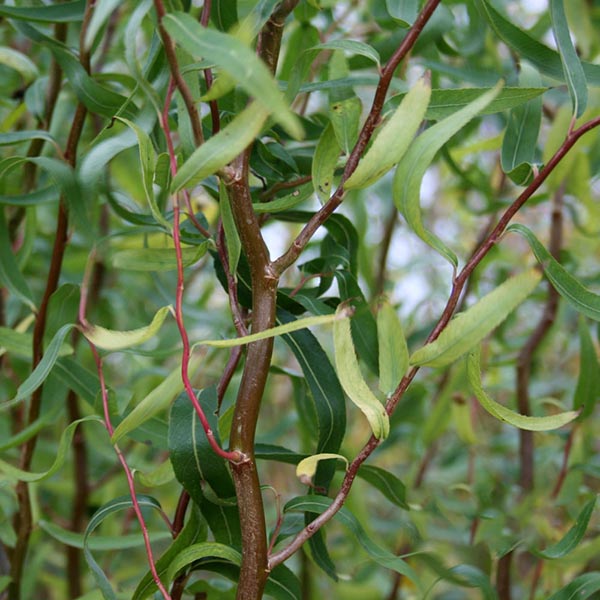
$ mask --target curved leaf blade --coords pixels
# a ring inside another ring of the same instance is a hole
[[[541,278],[541,273],[535,269],[531,269],[507,280],[464,312],[459,314],[452,319],[436,340],[424,346],[411,355],[410,364],[419,366],[442,367],[453,362],[472,348],[482,340],[512,312],[534,290]]]
[[[158,310],[149,325],[134,330],[122,331],[110,330],[97,325],[90,325],[82,328],[82,332],[87,339],[96,346],[108,351],[116,351],[132,347],[141,344],[155,336],[164,322],[167,316],[172,310],[172,306],[165,306]]]
[[[342,386],[346,394],[350,399],[363,413],[367,419],[375,437],[382,440],[388,436],[390,427],[389,418],[385,408],[369,388],[362,375],[355,351],[351,333],[351,327],[348,319],[335,320],[333,329],[336,370]],[[335,315],[345,315],[345,308],[340,306]]]
[[[322,460],[340,459],[345,462],[347,469],[348,461],[343,455],[332,453],[319,453],[321,454],[312,455],[302,459],[296,466],[296,476],[304,483],[310,483],[317,470],[318,463]]]
[[[512,224],[506,229],[521,234],[528,242],[536,258],[541,265],[547,278],[559,294],[578,312],[596,321],[600,321],[600,295],[594,293],[587,289],[558,262],[539,241],[532,231],[521,224]]]
[[[393,307],[387,301],[382,303],[377,314],[377,325],[379,353],[379,389],[388,396],[393,393],[407,370],[409,363],[409,353],[402,325]]]
[[[344,183],[344,189],[359,189],[367,187],[379,179],[401,160],[412,141],[425,115],[431,94],[431,85],[428,78],[421,78],[406,95],[390,119],[382,125],[372,144],[360,161],[357,167],[350,177]]]
[[[547,599],[550,600],[573,600],[575,597],[578,600],[586,600],[600,590],[600,572],[589,572],[577,577],[563,588]]]
[[[422,222],[420,203],[420,191],[421,183],[426,171],[439,149],[455,134],[490,104],[498,94],[503,86],[501,81],[496,86],[460,110],[429,128],[414,141],[398,165],[393,182],[393,191],[394,201],[398,209],[402,214],[413,231],[425,242],[445,258],[456,268],[458,264],[457,256],[439,238],[425,228]]]
[[[316,45],[308,49],[308,51],[321,50],[327,49],[334,50],[341,50],[349,52],[352,54],[364,56],[375,63],[379,68],[381,64],[380,56],[376,49],[366,43],[355,40],[342,39],[330,41]]]
[[[114,267],[120,269],[145,272],[149,271],[153,272],[173,270],[177,268],[177,257],[175,248],[142,248],[138,249],[128,249],[115,252],[112,256],[112,262]],[[190,247],[182,248],[183,267],[191,266],[204,256],[208,248],[208,240],[196,246]]]
[[[336,166],[341,150],[334,132],[333,126],[330,122],[323,131],[320,137],[316,147],[311,166],[312,184],[317,195],[322,203],[325,203],[330,197],[333,187],[333,179]]]
[[[507,408],[490,398],[485,391],[481,382],[480,355],[480,348],[468,354],[467,359],[467,376],[472,390],[481,405],[486,411],[499,420],[510,424],[520,429],[531,431],[549,431],[563,426],[577,418],[580,412],[575,411],[567,411],[562,413],[541,417],[537,417],[522,415]]]

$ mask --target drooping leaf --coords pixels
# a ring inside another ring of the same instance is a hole
[[[173,311],[172,306],[165,306],[158,310],[149,325],[133,330],[123,331],[109,330],[97,325],[90,325],[82,329],[83,333],[86,338],[96,346],[109,351],[116,351],[135,346],[141,344],[155,336],[166,319],[167,314]]]
[[[0,327],[0,356],[6,352],[26,358],[31,358],[32,354],[33,338],[33,334],[28,332],[19,331],[6,327]],[[73,353],[73,349],[71,345],[65,342],[59,349],[58,356],[67,356]]]
[[[509,114],[508,123],[504,133],[501,157],[502,170],[518,185],[527,185],[533,176],[533,167],[536,163],[536,148],[542,117],[542,99],[538,97],[511,110]],[[541,79],[537,71],[525,64],[521,68],[519,83],[526,87],[540,87]]]
[[[33,80],[39,75],[39,71],[35,65],[25,54],[7,46],[0,46],[0,64],[3,64],[19,72],[24,81],[28,83]]]
[[[341,508],[336,514],[334,518],[349,528],[356,538],[358,542],[375,562],[384,567],[395,571],[403,575],[412,581],[420,591],[420,595],[424,594],[421,582],[412,568],[406,561],[381,547],[371,540],[355,516],[347,508]],[[334,500],[321,496],[305,496],[292,499],[284,506],[284,513],[293,512],[303,512],[308,511],[319,514],[326,510]]]
[[[573,400],[573,409],[580,411],[579,420],[583,420],[589,417],[593,412],[598,399],[600,388],[600,363],[587,324],[581,316],[579,322],[580,354],[580,359],[579,374]]]
[[[334,173],[338,158],[340,154],[340,147],[334,132],[333,126],[330,122],[321,135],[313,157],[311,171],[314,189],[322,203],[326,202],[332,194]]]
[[[381,63],[379,53],[371,46],[363,42],[352,40],[343,39],[341,40],[334,40],[319,44],[309,49],[312,50],[322,50],[326,49],[337,50],[343,50],[353,54],[364,56],[375,63],[379,68]]]
[[[92,421],[102,423],[102,420],[98,416],[92,415],[72,422],[62,433],[58,445],[56,452],[56,457],[50,468],[42,472],[34,472],[26,471],[16,467],[5,461],[0,460],[0,473],[12,480],[30,482],[38,482],[49,478],[57,472],[62,467],[69,452],[72,441],[76,428],[80,423]]]
[[[293,137],[300,138],[303,132],[298,120],[286,104],[281,93],[266,66],[247,45],[234,37],[218,31],[202,27],[199,22],[189,15],[177,12],[166,15],[162,23],[171,36],[191,54],[209,60],[231,76],[256,100],[264,112],[271,114]]]
[[[318,454],[312,455],[303,459],[297,464],[296,471],[296,476],[304,483],[311,483],[314,476],[317,470],[318,463],[323,460],[339,459],[344,461],[348,466],[348,461],[343,455],[332,453],[322,453]]]
[[[120,269],[138,271],[165,271],[177,269],[177,257],[175,248],[141,248],[139,249],[128,249],[115,252],[112,256],[112,263],[115,268]],[[210,242],[206,241],[196,246],[181,248],[183,267],[192,265],[205,255]]]
[[[227,126],[198,147],[179,169],[171,184],[171,192],[175,193],[184,188],[190,187],[216,172],[230,162],[248,146],[259,135],[268,116],[268,111],[259,103],[253,102],[236,116]]]
[[[363,413],[367,419],[375,437],[382,440],[389,435],[389,417],[382,404],[371,391],[363,377],[357,359],[352,338],[350,324],[347,319],[339,319],[334,322],[334,341],[336,370],[342,386],[346,394],[350,399]],[[345,308],[341,306],[335,314],[344,315]]]
[[[429,79],[421,78],[410,90],[392,116],[382,125],[371,146],[361,159],[356,169],[344,183],[344,189],[365,188],[372,184],[380,178],[399,162],[409,147],[425,115],[431,92],[431,85]]]
[[[76,0],[59,4],[54,4],[28,7],[20,6],[0,5],[0,15],[7,18],[41,22],[75,22],[82,21],[85,10],[86,0]]]
[[[383,494],[392,503],[401,508],[408,510],[409,507],[406,501],[406,488],[403,482],[391,472],[383,468],[371,465],[362,465],[358,472],[358,477],[363,479]]]
[[[489,0],[477,0],[483,14],[498,37],[519,54],[533,65],[543,74],[564,82],[564,72],[560,55],[556,52],[538,41],[530,35],[516,26],[498,11]],[[600,85],[600,66],[585,62],[581,65],[589,84],[596,86]]]
[[[524,301],[537,285],[541,278],[541,273],[535,269],[531,269],[508,279],[464,312],[459,314],[452,319],[436,340],[424,346],[411,355],[410,364],[421,366],[442,367],[453,362],[476,345],[507,317],[520,303]]]
[[[108,516],[118,511],[130,509],[133,504],[130,496],[123,496],[114,499],[105,504],[94,513],[89,522],[84,533],[83,544],[84,556],[91,570],[97,585],[106,600],[117,600],[117,596],[104,572],[101,567],[94,558],[88,543],[89,536]],[[142,507],[152,508],[161,511],[161,505],[152,497],[138,494],[137,499],[138,504]]]
[[[519,233],[527,240],[536,258],[544,269],[544,273],[552,285],[561,296],[577,311],[593,320],[600,321],[600,295],[594,293],[587,289],[560,264],[546,249],[529,229],[521,224],[516,223],[509,226],[506,230]]]
[[[158,224],[162,224],[169,232],[172,228],[171,224],[163,216],[157,204],[153,189],[153,182],[155,173],[157,158],[156,154],[149,136],[141,127],[129,120],[122,117],[116,117],[135,132],[138,142],[138,146],[142,176],[142,182],[145,196],[152,214]]]
[[[579,545],[584,536],[595,507],[596,501],[596,496],[583,507],[574,524],[562,538],[561,540],[549,547],[543,550],[539,550],[531,549],[530,551],[537,556],[549,560],[561,558],[567,555]]]
[[[501,82],[493,88],[460,110],[431,127],[417,138],[411,145],[399,164],[394,177],[393,186],[394,202],[405,218],[412,230],[424,241],[444,257],[456,268],[458,262],[456,256],[437,236],[425,229],[422,222],[420,204],[420,188],[423,177],[438,150],[456,133],[490,104],[500,91],[502,86]]]
[[[573,107],[573,113],[576,117],[580,117],[586,109],[587,101],[587,82],[581,61],[573,44],[570,33],[563,0],[550,0],[550,12],[552,23],[552,28],[563,68],[564,77],[567,83]]]
[[[407,370],[409,358],[408,348],[401,323],[393,307],[387,302],[383,302],[380,306],[377,316],[377,330],[379,349],[379,389],[388,396],[392,394]]]
[[[111,440],[113,444],[117,443],[123,436],[137,428],[150,419],[162,411],[167,409],[175,397],[181,393],[184,387],[181,375],[181,365],[172,371],[167,377],[137,404],[134,408],[119,424],[114,430]],[[200,366],[202,362],[202,358],[197,354],[191,357],[189,364],[188,375],[191,377]]]
[[[219,198],[221,217],[225,234],[228,261],[229,265],[229,270],[235,277],[241,253],[241,241],[235,223],[228,194],[222,181],[219,188]]]
[[[569,411],[542,417],[522,415],[507,408],[490,398],[485,391],[481,381],[480,350],[479,348],[467,354],[467,375],[472,391],[484,409],[497,419],[524,430],[535,431],[546,431],[556,429],[574,420],[580,413],[576,411]]]

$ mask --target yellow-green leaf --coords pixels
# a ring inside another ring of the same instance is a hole
[[[333,327],[334,335],[335,365],[340,382],[345,392],[352,402],[363,412],[369,423],[375,437],[382,440],[388,436],[390,427],[388,415],[384,407],[368,386],[361,373],[352,338],[349,319],[336,320]],[[345,308],[340,306],[335,314],[344,314]]]
[[[176,250],[173,248],[140,248],[138,249],[128,249],[115,252],[112,257],[112,262],[114,267],[120,269],[138,271],[162,271],[173,270],[177,268]],[[195,264],[206,252],[208,247],[208,241],[197,246],[182,248],[183,267]]]
[[[372,184],[380,178],[399,162],[407,150],[415,135],[425,115],[431,94],[431,85],[429,79],[421,78],[406,95],[390,119],[382,125],[371,146],[360,161],[356,169],[343,185],[345,189],[365,188]]]
[[[114,351],[125,349],[141,344],[150,339],[156,334],[162,325],[168,313],[173,311],[171,306],[165,306],[158,310],[151,323],[147,326],[133,330],[121,331],[111,330],[95,325],[91,325],[82,329],[84,336],[97,347],[107,350]]]
[[[377,323],[379,358],[379,388],[384,394],[389,395],[393,393],[408,368],[409,355],[406,341],[401,323],[394,309],[387,301],[381,304],[377,317]]]
[[[415,352],[410,358],[410,364],[421,366],[442,367],[453,362],[476,345],[507,317],[533,290],[541,279],[541,273],[535,269],[530,269],[510,278],[484,297],[463,313],[457,315],[442,332],[436,340],[424,346]]]
[[[537,417],[522,415],[511,410],[490,398],[484,390],[481,381],[480,356],[480,349],[478,348],[468,354],[467,359],[467,374],[470,385],[473,392],[483,408],[493,416],[501,421],[506,422],[521,429],[533,431],[546,431],[556,429],[574,420],[579,415],[579,411],[568,411],[552,415],[541,417]]]
[[[314,476],[316,472],[319,461],[331,459],[342,459],[346,464],[346,469],[348,465],[348,461],[343,455],[332,453],[322,453],[310,456],[302,460],[297,464],[296,471],[296,475],[302,483],[309,484]]]

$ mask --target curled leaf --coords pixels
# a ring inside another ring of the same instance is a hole
[[[319,461],[333,459],[342,459],[346,464],[346,469],[348,465],[348,461],[343,455],[332,453],[322,453],[310,456],[303,459],[297,464],[296,471],[296,475],[302,483],[310,484],[316,472]]]

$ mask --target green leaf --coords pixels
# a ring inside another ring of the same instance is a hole
[[[508,119],[508,123],[504,134],[501,157],[502,170],[518,185],[527,185],[533,177],[533,166],[536,162],[536,149],[542,118],[542,99],[538,97],[511,110]],[[519,82],[524,86],[533,87],[541,85],[541,78],[537,72],[526,64],[521,67]]]
[[[536,258],[541,265],[547,278],[559,294],[578,312],[596,321],[600,321],[600,295],[593,293],[582,285],[577,279],[567,272],[564,268],[545,248],[528,228],[520,224],[513,224],[507,228],[507,231],[514,231],[524,236],[529,244]]]
[[[212,62],[236,80],[244,90],[254,97],[264,113],[271,114],[294,138],[300,138],[304,132],[296,116],[291,112],[267,67],[248,46],[234,37],[218,31],[202,27],[200,23],[189,15],[177,12],[165,16],[163,24],[169,34],[191,54]]]
[[[0,64],[3,64],[17,71],[27,84],[39,76],[39,72],[35,64],[24,54],[12,48],[4,46],[0,46]]]
[[[323,460],[337,459],[344,460],[347,469],[348,461],[343,455],[332,453],[321,453],[319,454],[309,456],[303,459],[297,464],[296,471],[296,477],[298,477],[302,483],[310,484],[317,470],[318,463]]]
[[[67,324],[59,329],[46,349],[41,360],[32,372],[27,378],[19,387],[16,395],[10,402],[11,405],[15,404],[28,397],[45,381],[57,360],[60,354],[63,343],[68,333],[76,326],[72,324]],[[6,403],[3,407],[7,407]]]
[[[111,536],[95,536],[87,541],[87,546],[90,551],[114,551],[130,549],[144,546],[144,538],[139,534],[120,534]],[[55,523],[43,520],[39,520],[37,524],[50,536],[65,545],[83,550],[84,544],[84,534],[74,532],[59,526]],[[149,532],[151,541],[160,543],[172,539],[172,535],[166,531],[161,532]]]
[[[600,572],[589,572],[575,578],[568,584],[560,590],[547,599],[550,600],[578,600],[586,600],[592,597],[596,592],[600,591]]]
[[[140,159],[142,176],[142,182],[145,196],[152,214],[158,224],[162,224],[169,232],[172,228],[172,226],[163,216],[157,204],[154,194],[153,187],[153,183],[157,160],[156,153],[149,136],[141,127],[129,120],[122,117],[117,117],[118,120],[122,122],[135,132],[138,142],[139,155]]]
[[[386,8],[389,15],[403,27],[408,27],[413,24],[418,14],[419,6],[419,0],[386,0]]]
[[[381,440],[385,439],[389,433],[389,417],[384,407],[371,391],[361,373],[355,351],[351,333],[350,322],[345,318],[334,321],[334,342],[336,370],[342,386],[346,394],[350,399],[363,413],[367,419],[375,437]],[[346,308],[340,306],[335,315],[345,315]]]
[[[345,320],[349,317],[341,310],[339,313],[326,315],[307,317],[300,319],[259,332],[252,334],[236,338],[219,340],[203,340],[195,343],[193,348],[204,345],[221,348],[226,348],[244,345],[257,341],[283,335],[292,332],[312,326],[327,324],[341,320]]]
[[[355,96],[348,98],[336,101],[330,104],[329,111],[332,126],[339,146],[346,155],[349,155],[356,142],[358,137],[359,125],[362,109],[362,104],[359,98]]]
[[[167,549],[156,562],[156,569],[158,574],[162,581],[167,572],[169,566],[175,557],[179,555],[181,551],[200,540],[206,540],[207,529],[205,520],[201,516],[199,510],[193,505],[189,517],[184,527],[179,533],[175,539]],[[151,573],[149,570],[140,581],[137,586],[135,591],[132,596],[132,600],[143,600],[158,590]]]
[[[464,312],[457,315],[452,319],[436,340],[424,346],[411,355],[410,364],[421,366],[442,367],[453,362],[476,345],[483,339],[511,313],[534,290],[541,278],[541,273],[535,269],[530,269],[508,279]]]
[[[357,167],[350,177],[344,183],[344,189],[365,188],[377,181],[395,165],[400,161],[409,147],[425,115],[431,92],[431,85],[429,79],[421,78],[404,97],[401,103],[390,118],[381,126],[371,146],[361,159]]]
[[[158,310],[153,318],[152,322],[147,326],[133,330],[123,331],[110,330],[96,325],[90,325],[83,328],[82,331],[85,337],[96,346],[109,351],[116,351],[135,346],[143,343],[156,335],[164,322],[167,314],[174,312],[171,306],[165,306]]]
[[[5,327],[0,327],[0,356],[6,352],[26,358],[32,358],[33,333],[19,331]],[[61,346],[57,356],[66,356],[73,353],[73,349],[71,345],[65,342]]]
[[[594,412],[594,408],[597,402],[600,388],[600,365],[594,344],[591,337],[588,326],[584,319],[580,316],[579,323],[580,353],[580,359],[579,374],[573,400],[573,409],[580,411],[579,421],[587,418]]]
[[[31,310],[36,310],[31,291],[27,282],[20,271],[17,261],[12,251],[5,215],[4,209],[0,209],[0,283],[20,300],[26,304]]]
[[[241,241],[236,227],[228,193],[222,180],[219,185],[219,201],[222,221],[225,234],[228,261],[230,273],[235,276],[237,271],[238,266],[241,253]]]
[[[333,179],[336,166],[340,153],[340,147],[331,122],[323,130],[316,147],[312,162],[311,172],[314,189],[322,203],[325,203],[330,197],[333,187]]]
[[[325,49],[338,50],[343,50],[351,53],[352,54],[364,56],[375,63],[379,68],[381,63],[379,53],[371,46],[361,41],[341,39],[343,40],[334,40],[316,45],[308,50],[321,50]]]
[[[392,473],[385,469],[370,465],[362,465],[359,470],[357,476],[363,479],[384,495],[392,503],[401,508],[408,510],[409,507],[406,501],[406,489],[404,483]]]
[[[519,54],[526,59],[543,74],[560,81],[564,81],[564,71],[560,55],[556,52],[538,41],[527,33],[521,30],[495,9],[490,0],[477,0],[478,5],[480,6],[485,17],[498,37]],[[589,84],[596,86],[600,85],[600,65],[585,62],[581,64]]]
[[[260,133],[269,113],[258,102],[253,102],[236,116],[227,126],[198,147],[179,169],[171,184],[171,192],[176,193],[183,188],[190,187],[210,176],[229,163],[247,147],[251,144]]]
[[[55,148],[59,148],[58,142],[56,140],[51,134],[43,130],[22,130],[24,131],[6,132],[0,133],[0,146],[7,145],[11,145],[30,141],[34,139],[41,139],[50,142]]]
[[[312,195],[314,191],[313,185],[311,182],[298,187],[295,191],[287,195],[268,202],[257,203],[253,204],[254,213],[261,214],[267,213],[272,214],[288,210],[301,203],[309,199]]]
[[[0,5],[0,16],[15,19],[21,19],[26,21],[49,22],[75,22],[82,21],[86,4],[86,0],[74,0],[76,1],[62,3],[53,5],[38,5],[30,7],[23,7]]]
[[[546,431],[556,429],[574,420],[580,414],[576,411],[570,411],[543,417],[537,417],[522,415],[507,408],[490,398],[486,393],[483,388],[481,380],[480,355],[480,349],[478,348],[467,355],[467,375],[472,391],[484,409],[493,416],[499,420],[510,424],[520,429],[532,431]]]
[[[395,571],[410,579],[418,588],[420,597],[424,597],[425,593],[419,578],[410,565],[400,557],[395,555],[374,543],[368,536],[356,517],[347,508],[342,508],[336,513],[334,518],[349,528],[356,538],[358,542],[375,562],[384,567]],[[284,513],[293,512],[311,512],[320,514],[332,505],[333,499],[320,496],[305,496],[292,499],[284,506]]]
[[[139,249],[128,249],[115,252],[112,256],[112,263],[115,268],[120,269],[138,271],[165,271],[177,269],[177,263],[176,250],[173,248],[141,248]],[[207,251],[209,242],[207,241],[196,246],[190,247],[182,248],[183,267],[195,264]]]
[[[114,499],[105,504],[95,512],[90,520],[84,533],[83,544],[84,556],[91,570],[97,585],[106,600],[117,600],[117,597],[108,579],[100,566],[93,557],[88,541],[90,535],[108,516],[118,511],[130,509],[133,505],[131,497],[127,496],[123,496]],[[155,509],[161,511],[161,506],[155,499],[149,496],[141,495],[137,495],[137,501],[141,508],[146,507]]]
[[[137,428],[150,419],[162,411],[167,409],[175,397],[181,393],[184,387],[181,375],[181,365],[172,371],[164,380],[139,402],[135,407],[119,424],[115,429],[111,439],[111,443],[115,444],[125,435]],[[192,377],[202,363],[202,357],[192,355],[189,364],[188,375]]]
[[[440,148],[456,133],[488,106],[501,90],[502,82],[499,82],[495,87],[449,117],[439,122],[417,137],[400,162],[395,174],[393,184],[393,191],[394,201],[397,207],[401,211],[410,227],[419,237],[444,257],[456,268],[458,263],[456,256],[437,236],[426,230],[422,223],[420,205],[420,188],[424,174]]]
[[[401,323],[393,307],[386,301],[381,304],[377,316],[377,328],[379,352],[379,389],[389,397],[395,390],[408,368],[409,355],[406,341]]]
[[[72,422],[62,433],[56,451],[56,457],[50,468],[42,472],[31,472],[20,469],[0,459],[0,472],[9,479],[31,483],[46,480],[56,473],[63,465],[70,450],[70,446],[77,427],[80,423],[93,421],[103,423],[102,419],[94,415],[92,415]]]
[[[596,496],[583,507],[576,520],[575,523],[563,537],[560,541],[543,550],[529,549],[533,554],[542,558],[550,560],[564,557],[577,547],[583,538],[587,529],[590,519],[594,511],[596,502]]]
[[[580,117],[584,112],[586,108],[588,95],[586,78],[581,61],[571,39],[571,35],[569,29],[563,0],[550,0],[550,12],[552,23],[552,28],[563,68],[564,77],[567,83],[573,107],[573,113],[576,117]]]

